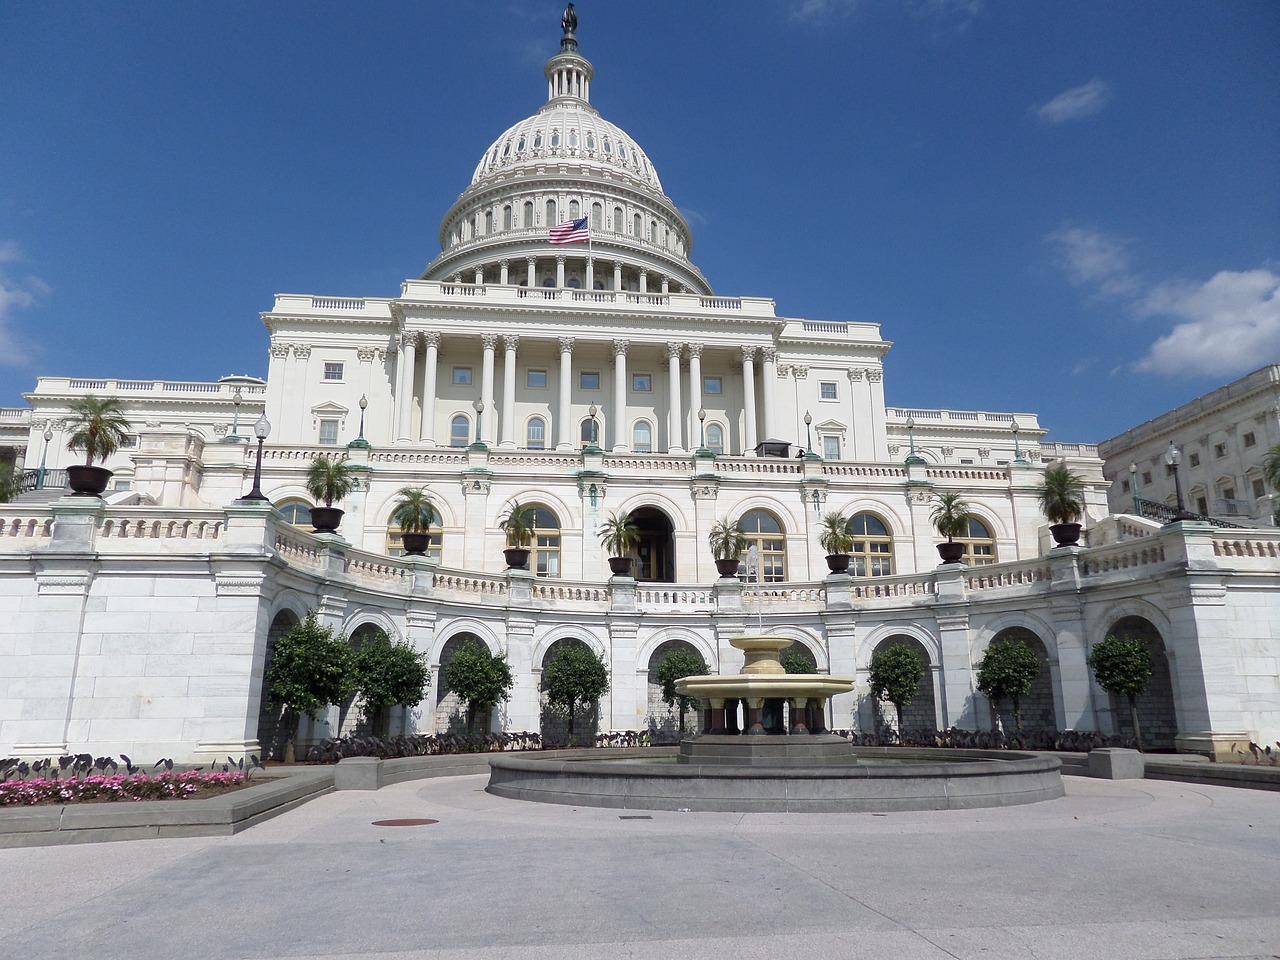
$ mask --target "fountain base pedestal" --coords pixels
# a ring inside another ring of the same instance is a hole
[[[683,739],[680,745],[677,763],[691,764],[786,768],[848,766],[858,762],[850,741],[842,737],[825,734],[802,736],[749,736],[712,734]]]

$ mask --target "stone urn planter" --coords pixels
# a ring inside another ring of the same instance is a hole
[[[341,509],[329,507],[316,506],[311,508],[310,512],[312,525],[316,533],[336,533],[344,513]]]
[[[503,553],[505,561],[509,569],[518,569],[523,570],[527,568],[530,551],[528,548],[520,547],[511,547],[504,549]]]
[[[424,556],[430,544],[430,533],[402,533],[401,537],[404,554],[408,556]]]
[[[830,574],[847,574],[850,563],[850,555],[843,553],[827,554],[825,558]]]
[[[69,486],[74,496],[100,496],[106,489],[114,473],[103,467],[78,464],[68,466],[66,470]]]
[[[721,578],[731,578],[736,577],[740,563],[740,558],[736,557],[715,560],[715,566]]]
[[[963,543],[943,542],[936,545],[943,564],[955,564],[960,562],[966,549]]]
[[[1078,546],[1082,525],[1078,523],[1058,523],[1050,525],[1049,530],[1056,546]]]
[[[630,576],[633,564],[633,558],[629,557],[609,557],[608,562],[611,573],[616,576]]]

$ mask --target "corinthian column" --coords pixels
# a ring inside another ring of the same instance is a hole
[[[558,341],[560,356],[559,387],[559,401],[555,434],[556,439],[555,448],[559,450],[573,450],[575,440],[572,434],[571,413],[572,365],[573,338],[561,337]]]
[[[481,338],[483,351],[481,385],[481,398],[484,403],[484,409],[480,419],[480,436],[482,440],[487,437],[493,440],[494,404],[494,383],[495,355],[498,334],[483,334]]]
[[[397,374],[399,384],[396,400],[398,411],[397,442],[411,442],[411,428],[413,392],[416,364],[416,334],[407,333],[401,335]]]
[[[434,436],[436,412],[438,352],[440,341],[440,332],[429,332],[422,335],[425,343],[424,380],[422,403],[422,419],[420,427],[420,440],[424,443],[434,445],[436,441]]]
[[[630,447],[627,426],[626,398],[627,394],[627,354],[628,342],[624,340],[614,340],[613,345],[615,361],[614,392],[614,402],[611,414],[613,433],[613,441],[612,450],[624,452],[629,451]]]
[[[754,360],[755,347],[742,347],[743,383],[744,395],[744,453],[752,451],[757,444]]]
[[[503,335],[504,351],[504,398],[501,427],[501,437],[500,448],[513,448],[517,445],[514,436],[515,419],[516,353],[520,337],[513,335]]]
[[[668,342],[669,382],[669,407],[667,421],[669,453],[684,453],[682,430],[682,413],[680,383],[680,360],[682,345],[677,342]]]
[[[776,348],[772,346],[762,347],[763,412],[764,430],[765,439],[772,439],[776,437],[776,425],[775,421],[776,407]]]

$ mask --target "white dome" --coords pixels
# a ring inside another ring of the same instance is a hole
[[[545,163],[548,159],[568,160],[585,167],[596,166],[625,174],[660,194],[663,189],[656,171],[643,150],[621,129],[603,118],[585,102],[566,98],[549,102],[534,115],[515,124],[494,141],[475,169],[471,184],[476,184],[498,172],[507,171],[529,164]]]

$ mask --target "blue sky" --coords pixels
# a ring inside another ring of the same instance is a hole
[[[893,346],[885,363],[890,405],[1036,412],[1057,441],[1100,441],[1280,356],[1280,2],[1164,0],[816,0],[660,2],[579,2],[581,52],[596,66],[592,104],[639,141],[694,230],[693,258],[719,293],[774,297],[781,316],[878,322]],[[541,65],[558,48],[560,3],[476,2],[61,2],[9,0],[0,5],[0,405],[17,405],[39,375],[202,380],[267,369],[267,337],[257,317],[279,292],[391,297],[438,252],[438,222],[493,139],[544,101]]]

